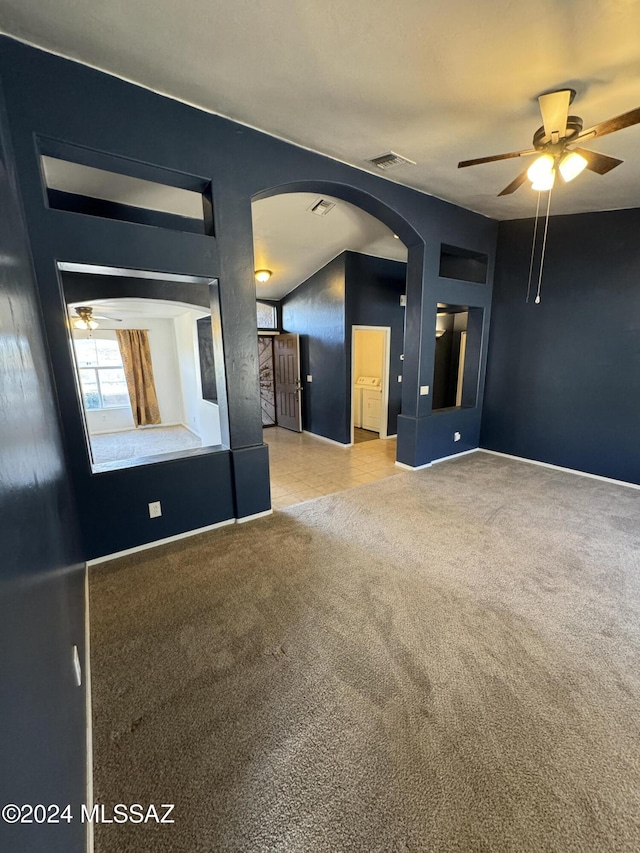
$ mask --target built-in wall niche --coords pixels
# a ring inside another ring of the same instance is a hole
[[[70,362],[91,470],[95,474],[178,458],[183,456],[218,451],[226,433],[226,402],[216,392],[214,348],[219,350],[219,362],[223,365],[216,279],[68,264],[59,264],[59,273],[67,310]]]
[[[488,256],[484,254],[445,244],[441,244],[440,263],[439,273],[440,277],[482,284],[487,283]]]
[[[180,231],[212,236],[214,232],[210,181],[205,179],[51,140],[38,140],[42,176],[47,206],[52,209]]]
[[[436,411],[458,407],[465,408],[475,407],[477,401],[481,347],[483,309],[465,306],[438,303],[436,321],[435,363],[432,396],[432,409]]]

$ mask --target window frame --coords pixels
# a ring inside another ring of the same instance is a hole
[[[120,370],[124,372],[124,367],[116,338],[115,339],[116,346],[120,360],[119,365],[99,365],[99,358],[98,347],[95,345],[96,359],[96,364],[90,365],[82,365],[79,356],[77,346],[78,341],[91,340],[95,343],[97,339],[92,337],[82,338],[77,338],[73,337],[73,343],[74,353],[77,367],[79,387],[83,405],[86,412],[112,411],[118,409],[131,409],[130,403],[121,403],[114,405],[105,404],[105,399],[102,384],[101,372],[116,370]],[[99,405],[90,407],[87,405],[86,394],[83,381],[83,371],[89,371],[93,371],[98,395]],[[110,337],[102,339],[110,341],[114,340]],[[126,386],[126,375],[125,377],[125,388]]]

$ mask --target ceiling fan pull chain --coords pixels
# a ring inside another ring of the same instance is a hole
[[[540,294],[546,246],[548,228],[552,188],[549,191],[543,239],[539,275],[537,291],[535,303],[539,304],[541,300]]]
[[[529,273],[527,289],[526,303],[529,303],[534,261],[535,249],[538,225],[540,202],[541,192],[538,190],[538,196],[537,203],[534,226],[532,246],[531,253]]]

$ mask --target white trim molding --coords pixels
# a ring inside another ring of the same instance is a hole
[[[412,472],[430,468],[432,464],[431,462],[418,466],[411,466],[401,462],[395,460],[395,466],[408,471]]]
[[[338,447],[345,449],[353,446],[353,442],[345,444],[311,432],[303,429],[302,433],[311,437],[331,444]]]
[[[453,454],[447,456],[432,460],[432,464],[436,464],[453,459],[464,456],[476,453],[478,452],[479,448],[472,448],[472,449]]]
[[[640,485],[582,471],[577,469],[573,469],[523,457],[483,448],[478,448],[482,452],[488,454],[506,458],[546,468],[557,471],[576,475],[619,486],[640,490]]]
[[[478,452],[479,448],[474,448],[469,450],[432,460],[430,463],[426,463],[422,465],[413,467],[401,462],[397,461],[394,463],[398,467],[408,471],[419,471],[431,467],[436,464],[446,461]]]
[[[188,531],[161,539],[152,541],[147,543],[117,552],[92,559],[87,561],[87,566],[90,567],[122,557],[126,556],[163,545],[176,541],[194,536],[220,528],[235,524],[237,519],[232,518],[214,524]]]
[[[256,520],[268,516],[273,515],[273,508],[268,510],[264,511],[247,516],[238,518],[235,520],[237,524],[242,524]]]

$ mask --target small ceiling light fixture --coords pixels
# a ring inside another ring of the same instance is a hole
[[[565,182],[569,182],[579,175],[588,165],[587,159],[576,151],[571,151],[562,158],[559,165],[559,170]]]
[[[81,306],[75,309],[78,318],[73,321],[74,328],[85,331],[90,331],[98,327],[100,325],[93,319],[92,314],[93,310],[91,307]]]
[[[258,283],[266,283],[270,279],[272,275],[272,271],[265,269],[255,270],[255,278]]]
[[[533,189],[539,191],[548,191],[552,189],[555,181],[555,162],[554,157],[549,154],[543,154],[541,157],[537,158],[527,171],[527,178],[531,181]]]

